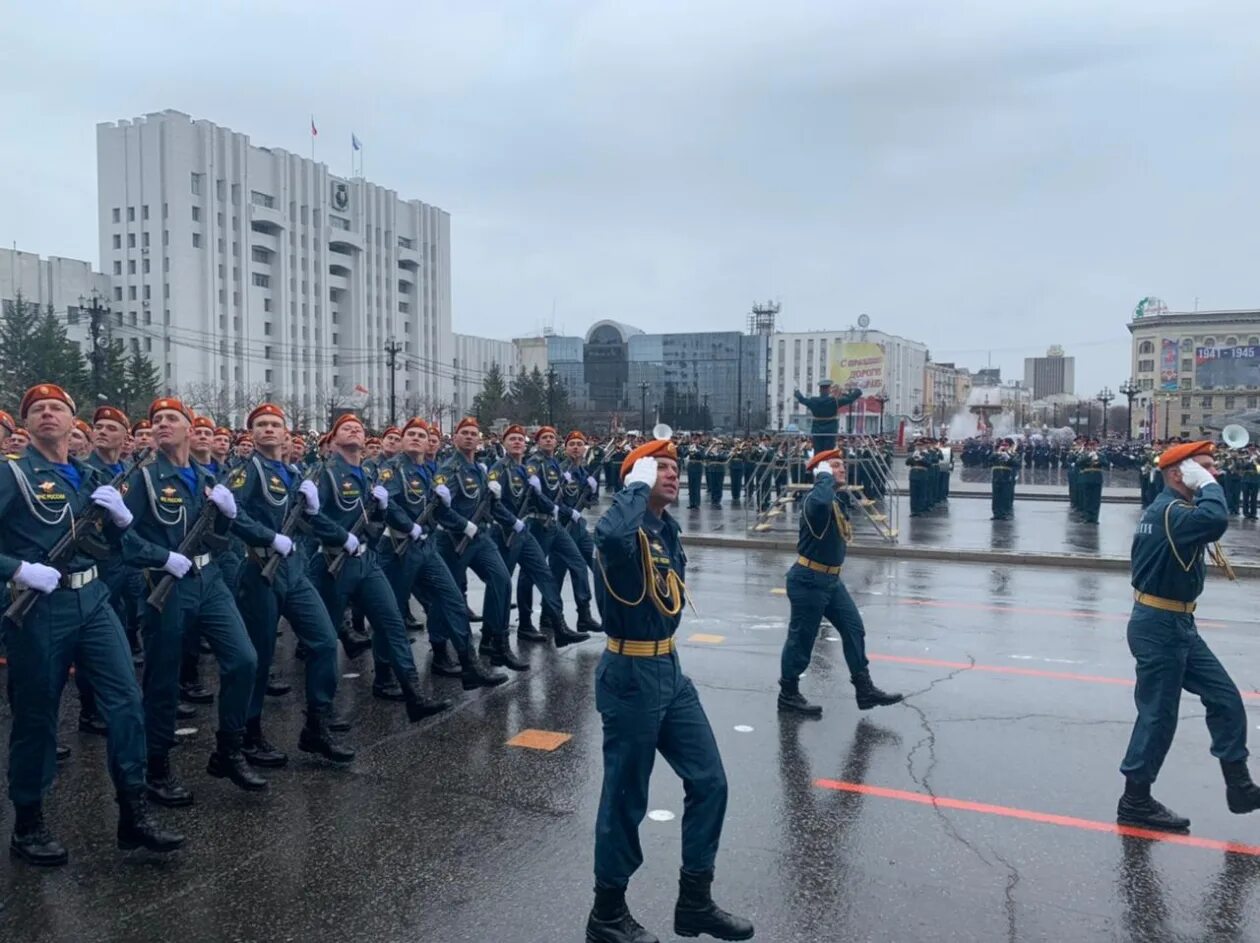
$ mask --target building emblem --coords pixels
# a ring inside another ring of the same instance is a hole
[[[335,182],[332,186],[332,192],[331,201],[334,208],[340,211],[346,210],[349,205],[349,196],[348,187],[346,183]]]

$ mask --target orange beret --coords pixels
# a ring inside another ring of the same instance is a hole
[[[85,437],[91,438],[92,428],[85,420],[76,418],[74,422],[75,428],[85,435]]]
[[[465,427],[471,427],[479,430],[479,423],[475,417],[466,416],[459,421],[454,430],[457,433]]]
[[[253,441],[252,434],[248,432],[242,432],[237,438],[237,444],[247,443],[252,444]]]
[[[539,427],[535,435],[536,440],[540,438],[545,434],[550,434],[558,437],[558,433],[554,427],[549,425],[544,425]]]
[[[1161,470],[1178,465],[1184,460],[1202,454],[1212,454],[1214,450],[1214,444],[1208,441],[1196,441],[1172,446],[1162,452],[1158,459],[1158,466]]]
[[[622,463],[620,473],[623,478],[628,474],[637,460],[641,458],[651,457],[668,458],[677,461],[677,449],[672,440],[657,440],[653,439],[633,449]]]
[[[54,400],[59,401],[68,406],[72,413],[77,409],[74,401],[65,390],[54,384],[45,383],[34,386],[27,390],[21,400],[19,410],[21,419],[25,420],[32,405],[36,402],[44,400]]]
[[[109,406],[101,406],[96,409],[93,415],[93,423],[105,420],[111,421],[120,425],[126,430],[130,425],[128,417],[120,410],[115,407]]]
[[[565,441],[566,446],[570,442],[576,440],[586,442],[587,440],[586,436],[580,430],[573,430],[566,436]]]
[[[131,433],[134,434],[140,431],[151,430],[151,422],[147,419],[141,419],[131,425]]]
[[[214,422],[210,417],[201,415],[196,415],[193,420],[193,429],[200,428],[210,429],[213,434],[216,428]]]
[[[839,449],[831,449],[816,453],[807,463],[806,470],[812,470],[820,464],[835,458],[844,458]]]
[[[376,436],[370,436],[365,439],[365,444],[377,444],[377,445],[381,444],[381,439]]]
[[[287,420],[283,410],[274,404],[270,403],[263,403],[258,406],[248,414],[246,426],[251,427],[256,419],[263,416],[269,416],[280,419],[287,426]]]
[[[7,412],[0,409],[0,426],[2,426],[11,433],[15,431],[17,427],[14,418]]]
[[[412,428],[417,428],[427,432],[429,428],[429,424],[421,417],[413,417],[408,420],[403,429],[404,434]]]
[[[291,436],[291,442],[294,444],[305,444],[305,439],[303,435],[296,433]]]
[[[505,429],[503,434],[504,438],[510,435],[520,435],[523,437],[527,437],[527,433],[523,426],[516,424],[512,424]]]
[[[229,428],[225,427],[216,427],[214,430],[214,438],[224,437],[230,440],[233,434]]]
[[[148,414],[149,420],[152,421],[156,414],[161,411],[174,411],[179,413],[185,417],[191,424],[192,420],[192,412],[184,405],[180,399],[173,397],[162,397],[153,401],[149,409]]]
[[[353,413],[343,413],[343,414],[336,419],[328,435],[330,440],[342,426],[351,423],[358,424],[361,428],[363,425],[362,421]]]
[[[391,426],[386,428],[382,434],[382,437],[393,435],[401,437],[402,432],[395,426]]]
[[[431,420],[429,423],[429,434],[441,437],[443,433],[441,429],[440,422]]]

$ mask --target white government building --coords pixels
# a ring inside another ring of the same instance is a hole
[[[102,272],[112,279],[110,302],[116,327],[140,336],[168,386],[192,400],[231,398],[248,401],[268,396],[294,414],[317,422],[332,404],[366,407],[377,425],[388,414],[389,371],[386,342],[400,343],[396,389],[398,411],[431,414],[454,408],[455,347],[452,330],[450,218],[448,212],[362,179],[336,176],[323,164],[282,149],[254,146],[247,135],[171,110],[97,126],[100,259]]]

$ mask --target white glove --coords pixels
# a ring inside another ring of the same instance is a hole
[[[449,488],[444,484],[439,484],[434,488],[434,492],[444,505],[449,508],[452,502],[452,497]]]
[[[48,594],[52,592],[58,587],[62,574],[55,568],[39,563],[21,562],[13,578],[14,585],[22,589],[33,589],[43,594]]]
[[[540,479],[535,474],[528,477],[528,485],[536,492],[540,494],[542,493],[542,485]]]
[[[495,499],[500,499],[502,495],[502,487],[498,481],[488,481],[488,487]]]
[[[121,494],[117,489],[108,485],[97,487],[91,495],[91,499],[94,504],[106,510],[115,524],[120,528],[127,528],[132,522],[133,516],[125,504]]]
[[[560,517],[560,510],[561,510],[559,505],[553,505],[553,515],[554,519],[558,522]]]
[[[410,533],[410,539],[414,542],[420,540],[423,534],[423,529],[419,523],[414,523]]]
[[[833,477],[833,472],[829,465],[825,463],[822,463],[815,467],[813,474],[816,479],[823,477]]]
[[[209,499],[219,510],[222,514],[230,520],[235,519],[237,515],[237,509],[234,497],[226,487],[217,483],[210,492]]]
[[[1197,491],[1206,485],[1216,483],[1216,478],[1203,467],[1192,459],[1185,459],[1179,466],[1185,485],[1193,491]]]
[[[573,523],[579,523],[583,521],[583,518],[580,512],[575,509],[571,509],[571,519]]]
[[[598,483],[596,479],[592,476],[588,476],[586,480],[587,485],[589,490],[593,492],[598,491]]]
[[[192,561],[185,556],[176,552],[170,552],[167,559],[163,565],[162,569],[177,579],[182,579],[190,570],[192,566]]]
[[[488,473],[488,468],[484,462],[478,462],[477,464],[483,473],[483,474]]]
[[[625,478],[625,486],[629,487],[639,483],[645,483],[649,489],[656,483],[658,465],[656,459],[650,456],[637,459],[630,472]]]
[[[570,472],[566,471],[562,473],[563,480],[567,483],[572,483],[573,478]]]
[[[343,547],[350,555],[356,555],[359,549],[360,543],[357,537],[353,533],[349,533]]]
[[[318,513],[320,509],[320,504],[317,487],[313,481],[305,480],[299,486],[298,491],[305,501],[307,506],[306,513],[310,515],[314,515]]]
[[[470,540],[474,539],[479,532],[477,525],[470,521],[465,526],[463,530],[466,537]]]
[[[524,531],[526,526],[523,520],[518,519],[513,523],[513,528],[514,532],[518,534]]]
[[[278,532],[274,537],[270,547],[282,557],[287,557],[293,552],[293,541],[287,536]]]
[[[380,485],[376,485],[371,490],[371,495],[376,501],[380,509],[384,510],[388,507],[389,499],[388,493],[384,487]]]

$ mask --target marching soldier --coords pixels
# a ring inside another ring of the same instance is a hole
[[[68,862],[68,850],[54,837],[43,817],[43,802],[55,775],[57,713],[61,692],[72,660],[89,673],[107,728],[107,762],[119,806],[117,841],[123,851],[140,847],[165,853],[181,847],[184,836],[162,829],[149,810],[145,793],[145,736],[141,695],[120,624],[109,604],[109,593],[86,546],[89,540],[103,541],[106,553],[116,553],[132,518],[121,495],[98,471],[68,455],[75,405],[67,393],[55,384],[40,384],[27,391],[20,404],[19,417],[33,429],[34,441],[21,455],[0,464],[0,579],[11,586],[15,599],[26,591],[39,593],[20,626],[9,617],[4,620],[11,722],[8,770],[9,796],[16,810],[10,849],[14,856],[32,865],[55,866]],[[80,536],[80,543],[61,560],[48,560],[50,551],[94,506],[103,510],[103,525]]]
[[[17,427],[16,423],[12,416],[7,412],[0,410],[0,454],[4,455],[10,458],[14,457],[14,453],[10,452],[8,443]]]
[[[465,601],[455,581],[435,546],[430,501],[436,502],[421,465],[428,444],[428,425],[418,416],[406,422],[400,439],[401,449],[396,458],[382,469],[381,480],[390,498],[386,514],[387,530],[380,540],[379,551],[385,573],[395,593],[399,611],[408,611],[413,595],[425,609],[432,653],[432,670],[439,676],[460,677],[464,691],[506,683],[506,675],[484,671],[473,646]],[[374,696],[390,699],[394,686],[378,687],[374,684]],[[387,675],[387,665],[376,665],[376,684]],[[453,642],[459,663],[452,660],[447,641]]]
[[[334,624],[339,623],[348,603],[361,610],[373,628],[370,644],[377,665],[389,665],[402,694],[409,720],[415,722],[451,707],[447,700],[428,700],[421,690],[418,673],[394,592],[371,545],[380,532],[389,503],[388,491],[368,477],[361,463],[365,433],[363,423],[352,413],[343,413],[333,424],[330,441],[332,452],[319,478],[318,499],[320,510],[336,527],[328,534],[318,536],[322,552],[312,554],[307,571]],[[362,650],[356,637],[343,632],[342,641],[348,658],[358,657]]]
[[[912,451],[905,461],[909,471],[910,517],[916,517],[925,514],[930,510],[930,494],[931,478],[928,459],[922,447],[922,440],[917,438]]]
[[[704,486],[706,448],[701,433],[693,431],[684,456],[679,456],[686,461],[688,492],[688,509],[697,509],[701,507],[702,493]],[[609,492],[615,492],[617,487],[613,484],[609,486]]]
[[[643,861],[637,830],[646,812],[649,782],[656,752],[660,752],[683,780],[687,800],[682,822],[682,866],[674,922],[675,934],[692,937],[704,932],[724,940],[748,940],[755,934],[751,922],[719,909],[710,896],[714,865],[727,801],[727,782],[717,745],[693,684],[683,673],[673,643],[684,603],[685,560],[677,524],[666,509],[678,496],[677,450],[670,440],[654,440],[631,451],[620,469],[626,483],[596,527],[599,602],[608,637],[595,677],[596,703],[603,721],[604,778],[596,824],[595,853],[595,902],[586,926],[587,943],[655,943],[656,939],[633,918],[624,899],[629,880]]]
[[[1214,476],[1213,444],[1206,442],[1190,442],[1167,448],[1158,459],[1166,488],[1142,515],[1132,543],[1132,583],[1136,595],[1127,630],[1129,648],[1136,661],[1136,722],[1120,770],[1127,780],[1116,817],[1120,824],[1170,831],[1187,831],[1191,823],[1151,797],[1151,787],[1160,771],[1176,730],[1182,690],[1196,694],[1205,706],[1212,753],[1219,760],[1225,780],[1227,805],[1231,812],[1241,814],[1260,809],[1260,788],[1253,784],[1247,766],[1247,718],[1238,688],[1197,631],[1193,612],[1204,586],[1208,546],[1226,533],[1229,515],[1223,490]]]
[[[853,530],[847,514],[851,494],[843,489],[846,482],[846,466],[841,451],[834,449],[814,454],[805,469],[814,473],[816,483],[804,501],[800,522],[797,559],[787,574],[787,592],[792,612],[782,655],[778,710],[816,718],[822,715],[822,707],[808,702],[799,691],[799,677],[810,663],[822,618],[826,617],[840,633],[844,654],[860,711],[901,702],[903,695],[886,693],[873,684],[865,651],[865,630],[861,615],[839,576]]]
[[[7,447],[12,455],[20,455],[27,447],[31,441],[31,437],[29,432],[25,427],[17,426],[6,444],[6,449]]]
[[[383,465],[396,457],[399,453],[401,447],[402,431],[392,424],[383,431],[381,441],[380,465]]]
[[[829,379],[825,378],[819,381],[820,396],[806,397],[798,389],[794,391],[794,399],[809,411],[812,417],[811,430],[813,449],[815,453],[834,449],[839,428],[838,414],[840,409],[857,401],[862,395],[861,389],[851,389],[842,394],[838,386]]]
[[[283,615],[305,650],[306,721],[297,742],[301,751],[321,755],[334,762],[350,762],[356,753],[333,740],[329,727],[337,684],[337,635],[329,615],[295,554],[293,536],[282,532],[292,504],[302,503],[303,526],[320,539],[335,541],[339,530],[321,512],[316,482],[300,478],[297,469],[281,457],[286,420],[282,409],[267,402],[253,409],[246,420],[256,447],[249,461],[230,475],[229,484],[239,508],[271,538],[268,546],[250,548],[240,574],[238,596],[240,611],[258,656],[257,671],[247,713],[242,751],[249,764],[268,769],[287,765],[287,755],[273,746],[263,734],[262,715],[274,656],[279,619]],[[280,558],[269,578],[264,573],[274,556]]]
[[[225,427],[215,427],[211,442],[211,449],[212,459],[220,470],[225,471],[228,467],[232,454],[232,431]]]
[[[566,460],[561,465],[564,481],[560,494],[562,505],[570,511],[576,511],[580,514],[591,504],[597,504],[599,500],[599,483],[594,473],[594,462],[589,468],[584,464],[587,452],[587,440],[581,432],[576,430],[569,433],[565,441]],[[573,518],[570,514],[570,520],[565,526],[588,567],[593,566],[594,543],[584,518]]]
[[[731,501],[733,506],[740,506],[744,477],[744,456],[746,447],[742,440],[737,440],[732,447],[729,463],[729,470]]]
[[[1260,455],[1255,445],[1249,445],[1242,460],[1241,477],[1241,507],[1244,518],[1248,520],[1256,520],[1258,497],[1260,497]]]
[[[716,438],[706,453],[706,461],[705,470],[711,508],[717,509],[721,506],[727,464],[731,453],[725,442]]]
[[[70,444],[70,456],[84,462],[88,459],[92,451],[92,429],[84,420],[76,418],[71,431]]]
[[[1096,440],[1090,440],[1076,461],[1077,477],[1077,492],[1081,518],[1084,523],[1098,524],[1101,504],[1103,472],[1105,460],[1098,450]]]
[[[1016,483],[1018,479],[1020,463],[1018,456],[1012,451],[1013,442],[1010,438],[1002,440],[997,451],[991,460],[992,506],[992,520],[1003,521],[1012,519]]]
[[[238,534],[254,544],[262,540],[258,527],[241,517],[231,492],[190,460],[191,413],[179,399],[166,397],[155,400],[148,411],[158,452],[155,462],[139,471],[139,479],[126,496],[127,507],[136,520],[123,541],[124,561],[145,569],[151,590],[168,575],[175,580],[168,600],[160,610],[151,603],[144,610],[144,701],[148,755],[149,798],[162,805],[177,807],[193,804],[193,795],[173,773],[168,757],[175,744],[176,707],[179,697],[179,672],[186,628],[195,627],[208,642],[220,665],[219,728],[206,771],[215,778],[227,778],[245,791],[265,790],[268,782],[250,771],[241,752],[247,711],[257,668],[257,655],[210,549],[226,542],[226,535],[235,520]],[[195,547],[184,543],[205,513],[214,524]]]

